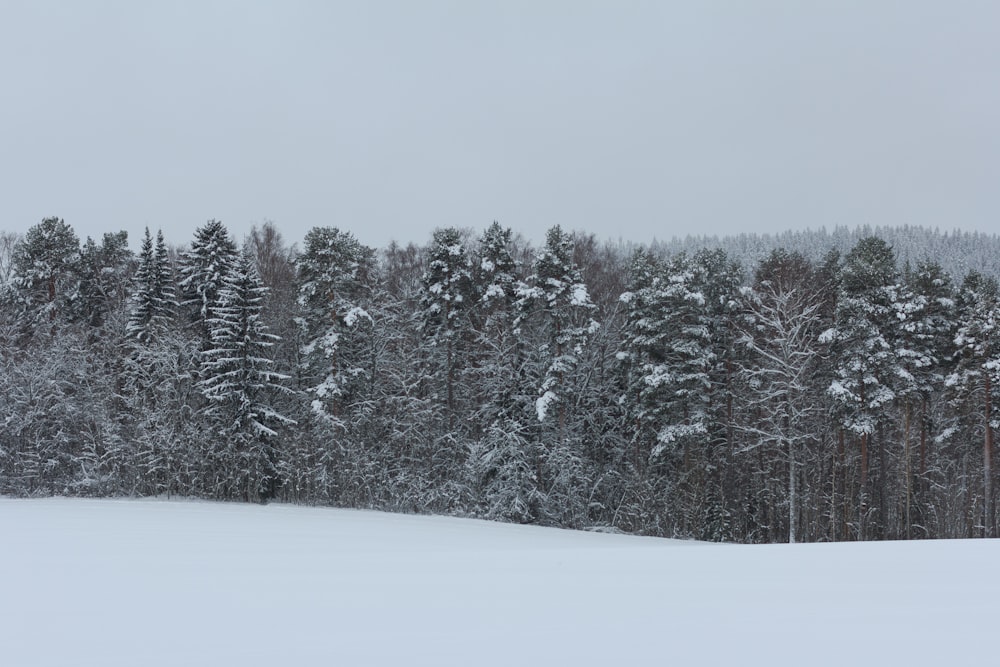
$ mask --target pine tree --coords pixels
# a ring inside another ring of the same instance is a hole
[[[944,390],[944,377],[950,368],[956,325],[954,288],[950,278],[937,263],[921,262],[913,272],[907,272],[906,283],[896,303],[898,328],[896,351],[898,367],[896,394],[902,405],[903,473],[904,481],[903,535],[909,540],[915,524],[926,527],[921,513],[915,521],[914,504],[918,511],[923,508],[927,489],[926,485],[929,431],[932,419],[932,405]],[[915,490],[911,439],[914,429],[919,432],[919,456],[916,477],[920,482]],[[915,406],[917,411],[915,429],[913,423]]]
[[[469,331],[469,315],[475,301],[473,272],[470,258],[460,231],[454,227],[435,230],[429,253],[427,268],[422,278],[423,291],[421,301],[423,331],[428,347],[430,375],[444,391],[436,392],[443,396],[448,432],[454,432],[458,410],[455,391],[456,382],[464,364],[465,348],[462,336]]]
[[[477,299],[471,312],[473,344],[470,350],[469,372],[462,378],[476,398],[472,407],[474,431],[469,435],[474,439],[467,462],[471,485],[479,497],[482,515],[488,518],[525,523],[538,522],[542,501],[536,463],[538,456],[537,448],[530,438],[529,419],[522,407],[535,398],[533,389],[526,388],[522,376],[526,356],[520,338],[514,335],[513,326],[516,315],[517,265],[513,257],[511,230],[493,222],[480,238],[474,261],[475,295]]]
[[[541,333],[539,350],[548,360],[538,391],[539,395],[535,403],[538,421],[545,422],[554,406],[560,428],[564,426],[568,396],[567,377],[578,366],[586,340],[598,329],[599,325],[590,315],[595,308],[578,267],[573,260],[573,241],[558,225],[548,229],[545,246],[537,257],[532,273],[521,287],[517,288],[518,303],[521,313],[515,326],[530,320]]]
[[[479,416],[477,422],[481,428],[487,428],[494,419],[506,419],[517,415],[516,401],[513,397],[518,370],[523,365],[523,351],[513,333],[513,325],[516,315],[517,266],[511,252],[511,231],[494,222],[480,238],[475,258],[474,285],[472,291],[477,299],[471,309],[471,334],[474,340],[470,351],[471,381],[479,390],[475,402]]]
[[[302,371],[305,390],[314,396],[311,405],[315,414],[330,422],[340,423],[347,405],[360,398],[371,381],[370,356],[372,318],[366,309],[368,287],[374,267],[373,251],[359,243],[351,233],[325,227],[311,229],[306,236],[304,251],[296,260],[301,336],[305,342],[302,348]]]
[[[708,520],[704,513],[710,504],[703,502],[706,490],[708,466],[715,466],[708,453],[712,426],[711,402],[714,370],[718,363],[718,355],[711,340],[712,323],[698,276],[698,265],[685,255],[678,255],[664,265],[640,254],[633,261],[632,289],[622,296],[628,309],[622,358],[627,362],[631,379],[626,405],[641,435],[638,446],[669,484],[676,532],[710,539],[717,536],[717,530],[702,530]],[[713,519],[720,531],[725,520],[717,505]]]
[[[947,379],[948,384],[962,393],[966,399],[978,402],[979,426],[983,434],[982,460],[983,480],[982,527],[984,537],[992,537],[995,533],[995,516],[993,492],[993,467],[994,431],[998,426],[992,410],[1000,380],[1000,290],[995,279],[971,271],[964,280],[959,296],[960,323],[954,340],[959,354],[959,366]]]
[[[869,536],[868,525],[870,512],[884,510],[884,493],[878,493],[876,507],[870,507],[871,492],[869,485],[870,446],[873,438],[886,422],[889,411],[896,397],[895,385],[899,372],[895,351],[897,329],[896,318],[900,281],[892,248],[882,240],[875,237],[868,237],[861,240],[845,258],[836,316],[836,328],[825,333],[824,340],[833,341],[836,375],[828,390],[837,406],[843,428],[857,437],[860,447],[859,517],[858,534],[862,540]],[[886,519],[885,514],[875,517],[874,530],[880,530]],[[879,473],[880,487],[886,483],[886,471],[880,464]],[[876,440],[879,449],[879,462],[883,459],[885,443]]]
[[[480,303],[484,305],[487,316],[496,309],[513,303],[517,281],[517,265],[511,253],[512,231],[508,228],[504,228],[497,222],[493,222],[480,238],[477,255],[478,261],[475,268],[475,279]]]
[[[267,354],[276,337],[268,333],[261,319],[262,306],[266,291],[249,256],[242,255],[233,269],[228,273],[208,311],[213,315],[207,322],[210,332],[210,347],[202,353],[199,386],[209,405],[206,411],[220,438],[216,452],[216,491],[225,497],[239,496],[249,501],[266,500],[275,494],[278,427],[293,422],[270,407],[274,393],[288,391],[281,383],[289,378],[272,370],[273,363]]]
[[[70,226],[61,219],[51,217],[30,228],[21,241],[15,246],[12,258],[13,294],[21,312],[21,326],[26,330],[41,322],[54,322],[61,316],[68,321],[72,316],[75,302],[79,294],[79,282],[80,246],[78,238]]]
[[[537,255],[531,275],[516,290],[519,315],[515,323],[515,335],[522,337],[526,356],[525,394],[534,389],[535,439],[537,479],[543,496],[542,521],[562,525],[579,525],[587,516],[586,501],[592,480],[583,440],[583,416],[573,410],[582,386],[581,372],[587,342],[600,328],[593,316],[595,309],[579,268],[573,259],[573,241],[558,225],[548,230],[545,245]]]
[[[621,294],[620,301],[624,304],[626,315],[618,359],[623,364],[625,393],[619,398],[630,416],[633,447],[633,464],[640,469],[647,463],[659,430],[658,420],[652,409],[657,401],[649,399],[651,385],[645,382],[653,361],[662,357],[667,333],[660,318],[660,294],[658,288],[661,284],[664,267],[648,250],[640,249],[633,254],[630,267],[630,276],[626,291]]]

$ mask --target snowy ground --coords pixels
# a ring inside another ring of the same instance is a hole
[[[773,546],[725,546],[524,527],[465,520],[300,507],[153,501],[0,500],[0,664],[13,666],[380,665],[939,665],[992,664],[999,654],[994,640],[1000,623],[1000,541],[961,541]]]

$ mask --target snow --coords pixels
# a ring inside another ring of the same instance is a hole
[[[536,412],[538,420],[542,423],[547,418],[548,412],[552,403],[558,401],[558,396],[553,392],[547,389],[536,401]]]
[[[344,317],[345,326],[352,327],[357,323],[358,319],[367,319],[368,321],[372,321],[372,319],[368,312],[362,308],[358,307],[351,307]]]
[[[570,299],[570,304],[574,306],[587,306],[591,303],[588,291],[586,285],[582,283],[577,283],[572,286],[572,293]]]
[[[482,298],[484,302],[494,298],[502,298],[505,294],[503,287],[500,285],[494,284],[490,284],[487,288]]]
[[[722,665],[939,665],[988,664],[1000,603],[1000,581],[991,573],[1000,558],[999,541],[958,541],[751,546],[718,545],[537,528],[440,517],[421,517],[332,509],[168,501],[0,500],[0,571],[4,572],[0,611],[2,663],[21,667],[68,665],[436,665],[604,665],[627,664]]]

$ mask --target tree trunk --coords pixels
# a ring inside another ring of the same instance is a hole
[[[927,536],[926,520],[923,509],[929,495],[929,486],[927,480],[928,443],[927,439],[928,403],[929,399],[926,395],[922,397],[921,406],[919,458],[920,458],[919,469],[917,512],[917,518],[923,530],[923,535]]]
[[[449,433],[454,433],[455,425],[454,390],[454,372],[453,349],[453,339],[449,335],[447,345],[447,367],[446,372],[447,394],[447,403],[448,417]]]
[[[838,431],[838,450],[840,461],[842,491],[841,496],[843,513],[841,525],[842,534],[841,537],[843,541],[849,540],[850,508],[850,500],[848,491],[848,487],[846,463],[846,457],[845,434],[843,428]]]
[[[985,391],[984,404],[985,429],[984,448],[984,537],[992,537],[994,520],[993,513],[992,482],[992,461],[993,435],[991,425],[991,381],[988,371],[984,375],[984,387]]]
[[[905,499],[904,524],[904,535],[907,540],[911,539],[911,532],[912,478],[910,444],[911,406],[908,398],[905,405],[903,437],[904,441]]]
[[[840,455],[842,451],[842,437],[838,437],[838,446],[837,456],[831,457],[831,462],[830,469],[831,473],[829,523],[828,536],[831,541],[836,541],[838,533],[838,523],[837,519],[838,513],[837,499],[838,493],[838,468]]]
[[[797,474],[794,447],[793,442],[789,438],[788,443],[789,475],[789,543],[794,544],[797,540],[796,528],[797,518],[797,490],[796,485],[797,479]]]
[[[868,506],[868,495],[867,491],[868,481],[868,456],[869,434],[864,432],[861,437],[860,448],[861,452],[860,475],[858,539],[862,541],[866,539],[865,526],[865,522]]]

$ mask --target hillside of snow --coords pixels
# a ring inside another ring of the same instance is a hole
[[[24,500],[0,499],[0,664],[15,666],[378,665],[933,665],[989,664],[997,654],[993,641],[1000,613],[998,541],[958,541],[750,546],[717,545],[497,524],[470,520],[316,508],[156,501]]]

